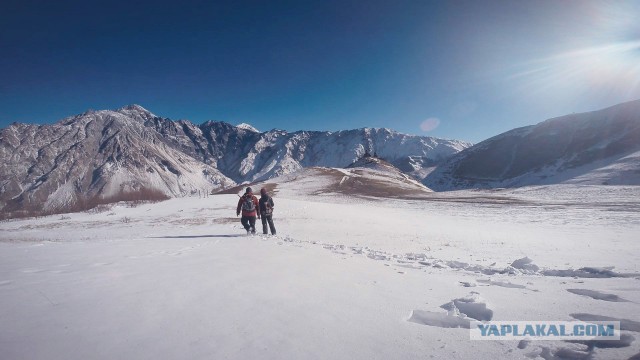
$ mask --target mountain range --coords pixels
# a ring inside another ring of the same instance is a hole
[[[248,124],[232,125],[226,122],[210,121],[198,125],[186,120],[175,121],[157,116],[137,104],[114,110],[89,111],[45,126],[15,123],[0,131],[0,208],[6,217],[21,211],[55,211],[73,204],[97,199],[104,202],[118,199],[127,194],[141,193],[172,196],[209,192],[244,184],[282,177],[308,168],[329,169],[358,167],[364,159],[384,159],[374,172],[387,171],[392,179],[400,179],[418,193],[471,188],[489,188],[561,183],[640,185],[640,99],[589,113],[568,115],[506,132],[474,145],[464,141],[402,134],[386,128],[367,128],[332,132],[314,131],[289,132],[277,129],[261,132]],[[352,169],[346,174],[352,189],[373,171],[358,172]],[[313,170],[299,174],[331,176],[343,184],[341,173],[331,170]],[[388,182],[383,193],[387,194],[390,187]]]
[[[88,111],[50,125],[32,125],[15,123],[0,131],[0,208],[5,213],[28,210],[39,211],[55,211],[76,203],[98,199],[116,200],[123,195],[143,191],[159,192],[171,196],[179,196],[191,193],[207,192],[247,182],[252,182],[288,174],[313,166],[345,168],[367,155],[377,155],[406,172],[415,172],[440,163],[450,156],[470,146],[468,142],[402,134],[391,130],[366,128],[333,132],[307,131],[289,132],[276,129],[261,133],[247,123],[235,126],[225,122],[210,121],[197,125],[185,120],[175,121],[157,116],[137,104],[114,110]]]

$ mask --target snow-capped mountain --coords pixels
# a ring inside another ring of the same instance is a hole
[[[486,188],[565,183],[635,185],[640,184],[640,100],[620,104],[603,110],[554,118],[535,125],[515,129],[496,136],[475,145],[455,155],[426,176],[423,183],[436,191],[469,188]]]
[[[279,129],[261,133],[247,123],[236,126],[223,122],[210,121],[197,125],[185,120],[174,121],[157,116],[137,104],[114,110],[91,111],[64,119],[53,125],[31,125],[15,123],[0,131],[0,208],[4,212],[28,209],[37,210],[53,210],[86,200],[115,198],[119,195],[144,190],[151,190],[174,196],[231,186],[237,183],[257,181],[288,174],[307,167],[318,166],[342,168],[348,166],[367,154],[375,154],[406,171],[419,171],[425,166],[430,166],[470,146],[467,142],[401,134],[388,129],[362,129],[333,132],[303,131],[291,133]]]
[[[80,201],[97,197],[108,199],[120,194],[139,191],[143,189],[156,190],[174,196],[199,189],[209,189],[234,183],[214,167],[200,161],[181,149],[189,149],[194,146],[184,138],[175,135],[169,142],[166,136],[181,124],[157,117],[140,106],[132,105],[113,111],[92,111],[62,120],[54,125],[36,125],[14,124],[0,132],[0,157],[2,161],[0,168],[0,204],[6,211],[29,208],[54,210]]]
[[[258,134],[242,134],[252,140],[246,150],[241,153],[242,157],[219,165],[218,169],[237,182],[261,180],[290,173],[310,166],[335,167],[346,167],[367,154],[373,154],[390,162],[405,171],[416,171],[424,166],[434,164],[470,146],[467,142],[401,134],[385,128],[379,129],[366,128],[362,129],[333,132],[305,131],[290,133],[280,130],[274,130]],[[228,158],[225,153],[223,160]]]
[[[237,128],[254,132],[259,133],[260,131],[251,125],[246,123],[243,123],[236,125]]]

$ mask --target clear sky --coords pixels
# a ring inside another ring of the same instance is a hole
[[[0,9],[0,128],[13,122],[48,123],[91,109],[113,109],[136,102],[159,116],[194,121],[221,120],[236,124],[246,121],[261,130],[335,130],[365,127],[388,127],[407,133],[466,140],[476,142],[505,131],[569,113],[589,111],[640,98],[640,1],[422,1],[418,0],[224,1],[5,1]]]

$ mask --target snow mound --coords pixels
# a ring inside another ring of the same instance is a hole
[[[533,260],[527,257],[523,257],[525,258],[518,259],[514,261],[511,265],[513,268],[526,271],[536,272],[540,269],[537,265],[533,264]]]
[[[459,313],[479,321],[490,321],[493,316],[493,311],[487,308],[486,303],[482,300],[477,292],[472,292],[467,296],[462,298],[454,299],[440,307],[454,313]]]
[[[482,321],[488,321],[492,319],[493,315],[493,311],[487,308],[486,303],[484,303],[477,292],[472,292],[464,298],[453,299],[452,301],[441,306],[448,313],[426,311],[422,310],[413,310],[411,316],[407,321],[429,326],[445,328],[470,328],[471,319]]]

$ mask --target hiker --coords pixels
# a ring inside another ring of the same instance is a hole
[[[251,187],[247,187],[245,194],[240,198],[237,207],[237,217],[242,212],[241,222],[247,233],[255,234],[256,230],[255,227],[256,219],[256,215],[259,219],[261,214],[257,211],[259,204],[257,198],[253,195]]]
[[[268,234],[267,227],[267,221],[272,235],[276,235],[276,230],[274,225],[272,216],[274,205],[272,197],[268,196],[266,188],[262,188],[260,192],[261,192],[261,197],[259,201],[259,206],[260,214],[262,218],[263,234]]]

